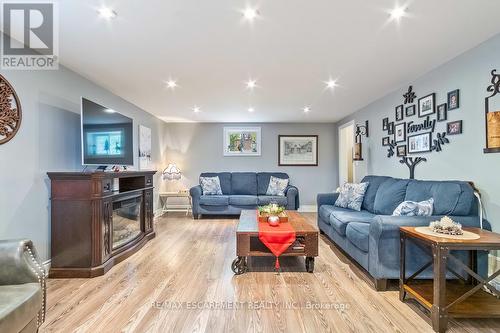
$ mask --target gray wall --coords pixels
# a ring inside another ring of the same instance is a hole
[[[46,175],[46,171],[81,171],[80,124],[80,96],[86,97],[103,105],[114,109],[134,119],[134,138],[135,163],[137,167],[137,135],[139,123],[152,128],[153,154],[154,162],[160,170],[163,166],[160,141],[163,135],[163,122],[149,114],[71,71],[62,67],[57,71],[5,71],[1,74],[10,81],[19,96],[23,111],[21,128],[15,137],[9,142],[0,146],[0,239],[25,238],[33,240],[42,260],[50,259],[50,183]]]
[[[473,181],[482,193],[488,217],[495,231],[500,231],[500,154],[482,154],[485,144],[484,99],[487,95],[486,88],[490,83],[490,71],[495,68],[500,70],[500,34],[490,40],[467,52],[410,83],[419,97],[436,92],[436,105],[446,102],[447,92],[460,88],[460,108],[448,112],[448,121],[463,120],[463,135],[449,136],[451,143],[443,147],[443,151],[417,155],[427,157],[429,161],[420,163],[416,168],[416,179],[455,179]],[[382,132],[382,118],[388,117],[394,122],[394,108],[403,102],[403,96],[409,85],[405,86],[378,100],[339,122],[339,125],[354,119],[358,122],[370,121],[370,139],[363,138],[365,162],[359,162],[356,168],[367,169],[369,174],[386,175],[408,178],[409,174],[407,167],[399,163],[397,157],[386,158],[387,148],[381,146],[382,137],[387,135]],[[445,122],[437,122],[436,131],[446,131]],[[419,120],[417,115],[404,120]],[[407,64],[411,67],[411,58]]]
[[[336,159],[337,149],[337,132],[334,124],[311,123],[307,124],[285,123],[220,124],[208,123],[172,123],[166,125],[165,143],[165,154],[168,158],[167,162],[175,162],[183,172],[183,177],[180,181],[172,182],[164,182],[164,189],[172,190],[184,187],[188,188],[198,183],[198,177],[201,172],[216,171],[279,171],[288,173],[291,178],[291,183],[297,186],[300,192],[301,205],[315,205],[316,193],[333,191],[337,187],[338,167]],[[319,135],[319,167],[278,167],[278,138],[279,134],[290,134]],[[262,155],[257,157],[223,157],[223,126],[260,126],[262,133]]]

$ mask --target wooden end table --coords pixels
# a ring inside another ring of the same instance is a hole
[[[252,256],[258,257],[267,256],[274,256],[268,248],[260,241],[259,236],[257,210],[242,210],[236,232],[236,251],[237,257],[232,263],[232,270],[237,275],[245,273],[248,269],[247,262],[247,257]],[[289,219],[287,223],[291,223],[296,233],[296,238],[302,240],[304,246],[301,250],[296,250],[291,247],[286,250],[280,257],[285,256],[305,256],[306,271],[312,273],[314,270],[314,260],[318,253],[318,246],[319,232],[317,228],[312,225],[299,213],[295,211],[285,211]]]
[[[445,332],[449,317],[466,318],[500,318],[500,300],[483,290],[483,286],[487,286],[490,291],[500,297],[500,292],[488,283],[500,274],[499,270],[485,279],[477,274],[477,250],[493,250],[500,249],[500,234],[495,233],[477,228],[464,228],[464,230],[478,234],[481,238],[474,240],[458,240],[427,235],[417,232],[414,227],[400,227],[401,248],[400,283],[400,300],[404,301],[407,294],[430,311],[433,329],[437,332]],[[432,250],[432,257],[429,262],[413,273],[410,277],[406,278],[406,263],[405,252],[407,239],[411,241],[418,246],[430,246]],[[453,250],[464,250],[469,251],[469,264],[465,264],[449,252]],[[413,281],[417,276],[430,266],[433,266],[433,280],[425,280]],[[467,279],[448,266],[448,262],[452,262],[469,274]],[[450,282],[446,280],[446,274],[447,270],[458,279]]]
[[[185,212],[187,216],[191,211],[192,202],[189,190],[181,190],[177,192],[163,192],[159,193],[160,200],[162,207],[161,214],[172,212]],[[187,200],[186,204],[178,204],[173,207],[169,206],[168,201],[169,198],[186,198]]]

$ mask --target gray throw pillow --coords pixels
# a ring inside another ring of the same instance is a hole
[[[200,177],[199,181],[202,188],[203,194],[204,195],[221,195],[223,194],[221,189],[219,177],[215,176],[216,177]]]
[[[393,212],[393,216],[432,216],[433,212],[433,206],[434,200],[435,199],[431,198],[422,202],[406,201],[402,202]]]
[[[285,191],[289,183],[289,179],[284,179],[271,176],[267,191],[266,190],[266,195],[275,196],[285,196]]]
[[[346,183],[341,186],[339,195],[334,205],[338,207],[347,208],[358,211],[360,211],[364,196],[369,183],[366,182],[358,184],[352,183]]]

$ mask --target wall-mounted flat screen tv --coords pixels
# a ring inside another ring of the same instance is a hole
[[[121,114],[115,110],[103,106],[82,97],[81,113],[82,135],[82,165],[97,165],[101,166],[114,165],[120,165],[129,166],[133,165],[133,120]]]

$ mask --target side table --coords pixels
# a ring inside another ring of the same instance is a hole
[[[185,212],[187,216],[191,212],[192,202],[191,197],[188,190],[182,190],[177,192],[163,192],[159,193],[160,201],[162,206],[161,215],[170,212]],[[187,200],[186,204],[181,204],[169,205],[168,200],[170,198],[186,198]]]
[[[452,239],[422,234],[415,230],[415,227],[400,227],[401,250],[400,281],[400,300],[404,301],[407,294],[430,311],[433,329],[437,332],[445,332],[449,317],[468,318],[500,318],[500,300],[483,290],[483,286],[487,286],[490,291],[500,297],[500,292],[488,283],[500,274],[499,270],[485,279],[477,273],[476,260],[478,250],[493,250],[500,249],[500,234],[495,233],[477,228],[463,228],[464,230],[478,234],[481,238],[473,240]],[[417,245],[429,246],[432,250],[432,256],[427,263],[407,278],[406,273],[406,242],[410,240]],[[469,251],[469,264],[465,264],[449,252],[453,250],[464,250]],[[433,266],[433,280],[413,280],[429,266]],[[447,262],[452,262],[469,274],[467,279],[462,276],[448,266]],[[447,269],[458,279],[446,281],[446,275]]]

